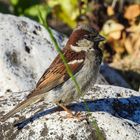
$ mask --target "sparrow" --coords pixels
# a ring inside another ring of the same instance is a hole
[[[76,27],[70,36],[68,41],[62,51],[69,66],[75,78],[79,85],[80,89],[83,93],[90,85],[92,80],[93,85],[96,81],[98,72],[99,72],[100,65],[102,61],[102,52],[100,48],[98,46],[100,41],[104,41],[104,37],[100,36],[97,31],[89,25],[83,24]],[[44,100],[48,103],[54,103],[59,106],[61,107],[70,114],[72,114],[72,112],[65,106],[67,105],[73,101],[77,101],[80,96],[76,88],[75,89],[75,84],[72,80],[68,74],[65,66],[59,54],[58,54],[47,70],[44,73],[37,83],[35,89],[27,96],[25,100],[20,103],[13,109],[5,115],[0,119],[1,122],[4,122],[18,112],[26,108],[27,107],[37,103],[38,102]]]

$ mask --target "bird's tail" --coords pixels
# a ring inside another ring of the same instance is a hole
[[[20,103],[13,109],[9,112],[0,118],[0,122],[4,122],[11,117],[16,113],[25,108],[28,106],[29,106],[41,100],[42,98],[42,96],[36,96],[29,98]]]

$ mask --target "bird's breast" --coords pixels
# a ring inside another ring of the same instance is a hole
[[[95,62],[96,58],[97,57],[93,54],[92,56],[90,53],[90,55],[86,57],[83,67],[74,75],[79,86],[83,94],[85,93],[85,92],[91,84],[92,81],[92,85],[94,84],[97,78],[97,76],[99,68],[99,64]],[[48,95],[47,100],[50,99],[52,103],[53,102],[59,102],[59,101],[64,104],[68,104],[73,101],[77,99],[81,96],[77,91],[74,81],[70,78],[61,85],[55,88],[50,91],[49,91]]]

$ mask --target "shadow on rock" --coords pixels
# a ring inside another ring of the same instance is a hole
[[[129,98],[110,98],[94,100],[90,100],[86,101],[86,103],[90,112],[106,112],[116,117],[117,117],[130,120],[134,122],[139,124],[140,122],[140,96],[133,96]],[[18,129],[21,129],[28,124],[36,120],[45,115],[53,113],[57,111],[61,111],[63,110],[59,107],[53,107],[53,108],[45,110],[45,111],[40,112],[29,118],[19,123],[15,124],[15,127],[16,125]],[[87,107],[86,107],[84,102],[80,102],[78,103],[74,103],[68,106],[69,109],[73,111],[78,112],[84,111],[85,112],[87,111]]]

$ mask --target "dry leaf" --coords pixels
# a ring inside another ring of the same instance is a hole
[[[126,49],[126,51],[130,54],[134,53],[133,52],[133,49],[132,44],[130,38],[126,38],[125,42],[124,40],[124,45]]]
[[[135,46],[135,51],[139,53],[140,47],[140,40],[139,38],[136,42],[134,48]]]
[[[121,43],[122,42],[114,41],[113,46],[112,46],[116,53],[120,55],[121,54],[126,50],[124,48]]]
[[[135,32],[140,33],[140,22],[138,25],[134,25],[126,29],[128,30],[125,31],[132,32],[133,32],[137,33]]]
[[[109,35],[109,37],[114,38],[112,39],[118,40],[121,36],[121,32],[124,28],[124,26],[123,25],[118,23],[113,20],[109,20],[104,24],[103,29],[104,34]]]
[[[131,37],[131,43],[133,47],[133,51],[139,50],[140,48],[140,38],[139,40],[140,34],[140,24],[138,25],[134,25],[127,29],[127,32],[131,32],[130,33],[129,37]]]
[[[117,31],[110,33],[109,36],[110,37],[116,40],[120,39],[121,35],[121,31]]]
[[[140,4],[133,4],[135,5],[130,5],[130,6],[126,8],[124,16],[126,18],[129,20],[133,20],[135,18],[140,15]]]
[[[114,10],[112,6],[108,6],[107,8],[107,12],[108,16],[110,16],[114,15]]]

